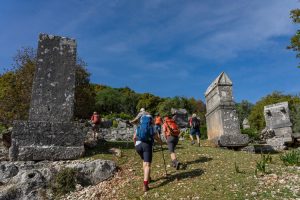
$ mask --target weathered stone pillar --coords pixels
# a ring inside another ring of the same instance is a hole
[[[267,144],[271,145],[275,150],[281,150],[286,149],[286,145],[293,142],[292,135],[292,123],[290,122],[289,111],[288,102],[282,102],[280,103],[264,106],[264,115],[266,123],[266,128],[262,131],[263,137],[265,137]],[[273,132],[273,137],[268,138],[266,133],[270,133],[268,132]]]
[[[240,134],[240,127],[238,117],[235,108],[235,104],[233,100],[232,91],[232,82],[226,74],[227,73],[222,72],[213,82],[207,89],[205,93],[206,101],[207,115],[206,113],[207,129],[208,139],[216,142],[221,146],[247,146],[249,138],[247,136]]]
[[[72,39],[44,34],[40,34],[38,43],[37,62],[32,91],[31,104],[28,121],[14,121],[12,137],[12,144],[9,155],[11,160],[53,160],[74,159],[80,157],[84,152],[84,143],[85,133],[79,124],[72,122],[73,117],[74,103],[75,79],[76,51],[76,42]]]

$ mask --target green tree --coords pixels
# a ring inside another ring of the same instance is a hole
[[[160,97],[154,95],[149,93],[145,93],[140,96],[137,106],[136,105],[137,110],[142,109],[140,108],[145,108],[146,110],[152,114],[155,114],[157,111],[157,107],[161,100]]]
[[[241,128],[242,127],[242,123],[245,118],[249,118],[248,117],[250,114],[251,110],[254,105],[248,101],[246,100],[242,100],[241,102],[236,104],[236,107],[240,123]]]
[[[264,106],[268,105],[282,102],[287,101],[289,104],[289,108],[291,113],[297,113],[297,110],[296,110],[300,103],[300,99],[298,96],[286,95],[283,94],[279,92],[273,92],[273,93],[264,97],[254,105],[249,116],[249,120],[250,126],[258,131],[260,131],[265,128],[264,110]],[[297,123],[293,115],[291,117],[291,121],[293,125]]]
[[[96,93],[96,104],[95,106],[97,111],[100,113],[104,114],[119,113],[121,112],[121,105],[123,101],[123,97],[121,93],[117,90],[113,88],[109,87],[108,87],[106,88],[105,88]]]
[[[18,50],[16,55],[13,59],[14,63],[11,70],[1,75],[0,76],[0,122],[6,125],[10,125],[13,120],[24,120],[28,118],[28,113],[30,104],[32,83],[35,69],[36,54],[32,48],[23,48],[20,50]]]
[[[297,52],[296,57],[299,58],[300,58],[300,30],[297,30],[294,36],[290,39],[290,43],[291,43],[287,48]],[[295,9],[290,12],[290,17],[295,24],[299,24],[300,22],[300,9]],[[300,68],[300,66],[297,67]]]
[[[87,65],[83,60],[79,59],[77,60],[76,69],[75,98],[75,102],[74,117],[80,119],[89,118],[91,114],[95,109],[95,98],[96,94],[95,89],[90,83],[90,78],[89,80],[90,74],[86,68]]]

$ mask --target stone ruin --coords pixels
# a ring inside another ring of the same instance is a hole
[[[44,34],[40,34],[39,38],[37,54],[37,64],[33,84],[31,102],[28,121],[15,121],[13,125],[12,136],[12,144],[9,151],[9,156],[11,161],[20,160],[24,161],[55,160],[63,160],[79,158],[84,152],[84,143],[85,135],[84,128],[78,123],[73,122],[75,81],[76,49],[76,42],[72,39]]]
[[[287,145],[293,142],[292,133],[292,124],[290,120],[288,102],[282,102],[276,104],[268,105],[264,107],[264,115],[266,123],[266,128],[262,131],[261,135],[261,139],[265,140],[267,144],[271,146],[276,150],[281,150],[286,149]]]
[[[243,129],[249,129],[250,127],[249,120],[246,118],[245,118],[242,123]]]
[[[186,109],[179,109],[171,108],[171,112],[174,116],[173,118],[176,122],[180,128],[187,128],[189,126],[188,121],[188,113]]]
[[[227,147],[241,147],[245,146],[249,143],[249,139],[248,135],[241,134],[239,121],[235,107],[235,102],[233,101],[232,90],[232,82],[229,78],[226,73],[222,72],[212,83],[207,89],[205,93],[206,100],[206,104],[207,114],[206,112],[207,131],[208,139],[213,141],[220,146]]]

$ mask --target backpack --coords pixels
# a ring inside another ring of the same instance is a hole
[[[162,124],[162,120],[160,116],[159,116],[155,118],[155,125],[161,125]]]
[[[100,124],[100,117],[97,113],[97,115],[93,115],[92,119],[92,123],[95,124]]]
[[[152,119],[151,115],[143,115],[140,119],[140,123],[138,127],[137,128],[137,136],[139,141],[147,142],[151,142],[152,141],[152,137],[154,132],[152,125]]]
[[[192,128],[197,129],[201,128],[200,127],[200,121],[195,117],[193,118],[192,119],[192,123],[191,124]]]
[[[172,119],[168,120],[165,121],[165,122],[167,126],[169,133],[173,136],[174,136],[178,137],[180,133],[179,127],[177,126],[176,122]]]

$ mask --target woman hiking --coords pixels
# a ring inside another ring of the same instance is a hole
[[[180,163],[177,159],[175,152],[176,145],[178,144],[180,131],[177,124],[176,123],[172,118],[171,114],[169,113],[165,118],[164,120],[163,127],[164,134],[167,141],[168,149],[169,150],[172,162],[172,166],[176,168],[177,171],[180,167]]]

